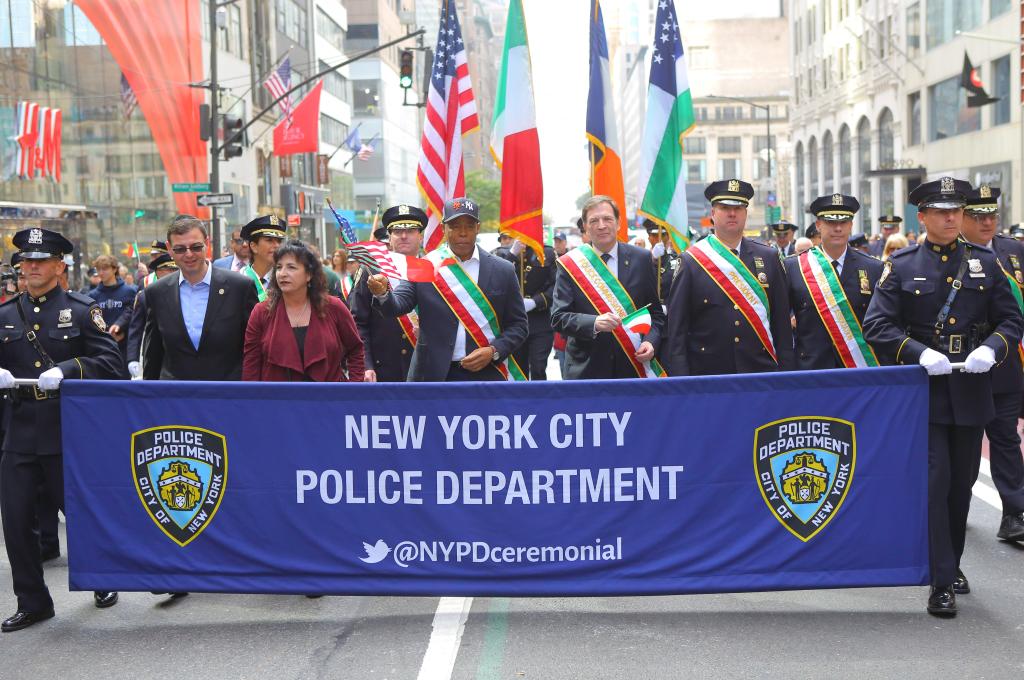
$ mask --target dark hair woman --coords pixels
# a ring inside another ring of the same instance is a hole
[[[248,324],[245,340],[242,379],[252,381],[273,381],[362,382],[364,373],[363,344],[348,308],[338,299],[328,294],[323,267],[317,256],[300,240],[287,240],[277,249],[267,299],[254,308]]]

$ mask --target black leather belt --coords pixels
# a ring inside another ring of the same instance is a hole
[[[58,390],[47,391],[39,389],[36,385],[29,386],[27,385],[22,385],[15,388],[17,395],[23,399],[40,401],[59,398],[60,394]]]
[[[970,337],[966,334],[957,334],[943,335],[941,334],[922,337],[913,338],[932,348],[945,354],[952,355],[957,355],[969,353],[975,348],[970,346]]]

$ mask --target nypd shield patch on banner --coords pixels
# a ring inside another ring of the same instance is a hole
[[[168,425],[143,430],[132,433],[132,467],[135,486],[145,510],[161,530],[182,548],[199,536],[210,523],[220,505],[225,489],[227,469],[227,448],[225,436],[212,431],[190,426]]]
[[[855,425],[851,422],[834,418],[815,416],[801,416],[771,422],[755,429],[754,466],[761,494],[771,512],[793,535],[806,542],[827,526],[838,512],[849,491],[856,463]]]

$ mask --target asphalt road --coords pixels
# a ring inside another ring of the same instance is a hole
[[[89,593],[68,592],[66,557],[47,564],[45,573],[56,603],[57,617],[26,630],[0,636],[0,678],[115,678],[130,677],[459,679],[530,678],[746,678],[772,676],[818,678],[1024,678],[1024,547],[995,540],[1000,512],[976,495],[972,510],[964,568],[975,592],[960,598],[961,614],[954,620],[938,620],[924,612],[925,588],[899,588],[636,598],[444,598],[440,614],[438,598],[247,596],[195,594],[177,601],[144,593],[123,593],[117,607],[95,610]],[[8,561],[0,557],[0,616],[15,612]]]

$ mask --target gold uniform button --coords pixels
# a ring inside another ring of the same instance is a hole
[[[734,341],[735,343],[739,343],[740,342],[740,338],[736,337],[734,337]]]
[[[704,298],[706,299],[703,300],[704,304],[708,304],[708,299]]]
[[[734,305],[733,307],[735,311],[739,311],[739,310],[738,306]]]
[[[36,313],[38,313],[40,312],[40,308],[38,307],[34,307],[33,311]]]
[[[407,350],[403,348],[401,351],[402,356],[403,355],[407,354]]]
[[[737,320],[733,323],[737,326],[739,326],[741,321]]]
[[[916,294],[914,295],[920,295],[920,291],[919,289],[915,289],[914,293]]]
[[[34,324],[33,328],[37,331],[40,330],[40,326],[38,324]]]
[[[948,320],[951,325],[955,325],[956,323],[956,318],[954,317],[950,317]]]
[[[40,361],[36,361],[34,365],[35,365],[36,369],[37,368],[41,367],[41,363]]]
[[[979,288],[979,290],[983,290],[985,289],[984,285],[980,285]]]
[[[942,261],[944,262],[948,261],[948,256],[944,255],[941,258]]]
[[[953,279],[952,277],[947,277],[946,282],[948,283],[952,283]]]
[[[704,352],[706,348],[702,347],[700,349],[701,352]]]

